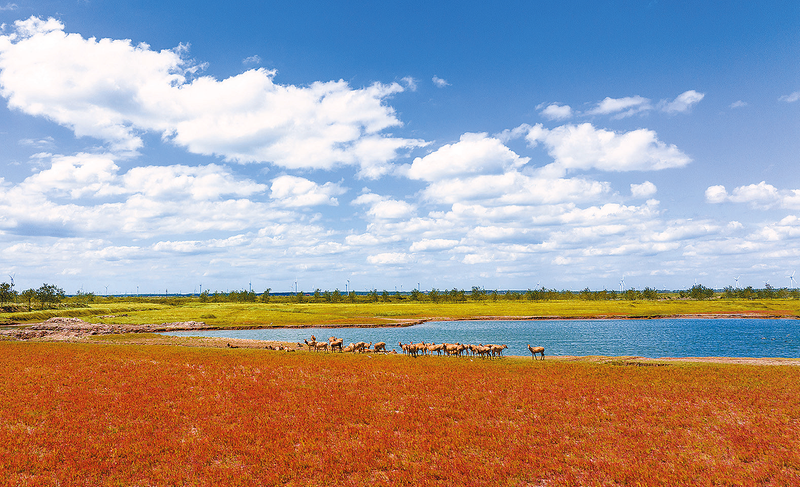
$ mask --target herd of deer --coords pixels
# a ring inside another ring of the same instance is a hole
[[[492,344],[483,345],[441,343],[411,343],[405,344],[399,342],[400,347],[404,354],[414,357],[421,355],[435,355],[457,356],[468,355],[482,357],[502,357],[503,351],[509,346]],[[367,344],[366,342],[351,343],[345,347],[342,338],[330,337],[327,342],[319,341],[312,334],[310,342],[307,338],[304,342],[308,347],[309,351],[333,351],[358,353],[398,353],[393,350],[387,351],[385,342],[371,343]],[[544,347],[533,347],[527,345],[534,358],[537,354],[541,354],[542,361],[544,359]]]
[[[467,355],[483,357],[502,357],[503,350],[507,349],[508,345],[482,344],[477,345],[454,343],[456,344],[442,343],[438,344],[432,343],[411,343],[405,344],[398,342],[402,352],[415,358],[419,355],[432,355],[436,353],[439,357],[443,354],[447,356],[458,356]],[[366,342],[351,343],[344,348],[342,338],[330,337],[327,342],[318,342],[313,334],[310,342],[307,338],[304,342],[308,347],[309,351],[333,351],[358,353],[383,353],[396,354],[396,350],[387,351],[385,342],[371,343],[367,344]],[[532,347],[527,346],[534,360],[537,354],[541,354],[541,360],[544,360],[544,346]],[[277,347],[267,345],[267,349],[294,351],[288,347],[281,346]],[[227,347],[232,348],[240,348],[228,342]],[[303,344],[298,343],[298,347],[302,347]]]
[[[456,344],[445,343],[437,344],[415,343],[404,344],[400,343],[403,352],[414,357],[421,355],[433,355],[435,352],[437,355],[460,356],[470,354],[473,356],[486,357],[502,357],[503,350],[507,349],[508,345],[499,345],[491,344],[485,345],[481,344],[477,345],[454,343]]]
[[[364,342],[352,343],[344,347],[342,338],[330,337],[327,342],[318,342],[315,336],[311,335],[311,341],[304,340],[310,351],[326,351],[354,352],[358,352],[362,353],[371,352],[396,353],[395,351],[387,352],[385,342],[379,342],[374,344],[374,348],[372,341],[368,344]]]

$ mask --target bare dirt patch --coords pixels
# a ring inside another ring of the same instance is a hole
[[[134,325],[130,324],[105,324],[89,323],[77,318],[54,317],[44,322],[22,327],[16,327],[5,330],[0,330],[0,335],[21,340],[40,339],[59,341],[82,339],[90,336],[132,333],[153,333],[169,331],[209,329],[214,328],[202,322],[193,321],[155,324]]]

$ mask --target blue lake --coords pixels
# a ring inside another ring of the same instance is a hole
[[[619,320],[451,321],[434,321],[410,327],[344,328],[289,328],[242,330],[219,330],[163,333],[167,335],[217,337],[302,342],[313,334],[320,340],[327,340],[329,336],[343,337],[345,345],[351,342],[386,342],[389,350],[393,347],[400,352],[398,342],[454,343],[483,344],[492,343],[508,345],[507,355],[529,355],[527,344],[545,347],[547,355],[587,355],[661,357],[769,357],[800,358],[800,321],[784,319],[658,319],[654,320]]]

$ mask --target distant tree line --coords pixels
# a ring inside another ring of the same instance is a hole
[[[426,292],[415,289],[405,292],[372,290],[367,292],[343,292],[338,289],[332,291],[317,289],[311,293],[300,292],[276,295],[268,287],[261,295],[251,290],[216,292],[203,291],[198,298],[201,302],[221,303],[228,302],[251,303],[344,303],[411,302],[456,303],[474,301],[495,301],[502,300],[539,302],[561,300],[605,301],[677,299],[705,300],[714,299],[800,299],[800,289],[774,288],[768,284],[762,289],[725,287],[722,292],[697,284],[686,290],[674,291],[659,291],[649,287],[639,290],[632,288],[623,291],[605,290],[592,291],[588,288],[578,291],[549,289],[544,287],[522,291],[506,290],[488,290],[475,286],[468,290],[455,288],[448,290],[435,288]],[[63,289],[55,285],[48,284],[18,292],[14,288],[14,284],[3,282],[0,286],[0,307],[7,308],[11,305],[26,305],[30,312],[36,305],[41,309],[55,307],[66,301],[65,306],[85,306],[98,300],[119,300],[160,301],[166,304],[176,304],[197,298],[187,297],[98,297],[94,293],[79,291],[74,295],[67,297]]]
[[[754,289],[750,287],[742,289],[725,288],[721,293],[698,283],[687,290],[673,291],[659,291],[648,286],[641,290],[631,288],[623,291],[605,290],[592,291],[588,288],[578,291],[549,289],[545,287],[523,291],[513,291],[487,290],[477,287],[467,290],[455,288],[448,290],[432,289],[426,292],[415,289],[405,292],[395,292],[373,290],[366,292],[343,292],[338,289],[332,291],[317,289],[311,293],[300,292],[280,295],[271,294],[271,289],[267,289],[262,295],[252,291],[210,292],[204,291],[200,296],[201,302],[283,302],[306,303],[345,303],[412,302],[452,303],[474,301],[498,300],[519,301],[534,301],[577,300],[592,301],[681,299],[704,300],[717,298],[732,299],[800,299],[800,289],[776,289],[768,286],[764,289]]]
[[[22,303],[27,303],[28,311],[32,310],[34,301],[39,304],[41,309],[53,307],[58,305],[66,298],[66,294],[64,290],[58,286],[46,283],[35,289],[31,288],[20,292],[15,291],[13,283],[4,282],[0,284],[0,306],[5,306],[13,304],[17,304],[21,299]]]
[[[740,288],[726,287],[722,293],[722,297],[726,299],[800,299],[800,289],[795,288],[791,289],[785,288],[774,288],[767,283],[763,289],[755,289],[751,286],[744,288]]]

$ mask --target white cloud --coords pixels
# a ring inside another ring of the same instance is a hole
[[[76,34],[66,34],[61,23],[53,19],[43,20],[33,17],[15,23],[15,33],[0,36],[0,94],[7,98],[10,107],[32,115],[45,117],[72,130],[79,136],[90,136],[106,141],[114,151],[135,151],[142,147],[141,132],[153,131],[194,153],[223,156],[227,162],[270,162],[286,168],[312,168],[329,169],[338,165],[357,165],[365,177],[375,177],[389,173],[391,160],[397,157],[399,151],[425,145],[423,141],[390,137],[380,133],[385,129],[402,125],[391,108],[385,104],[386,99],[404,90],[399,84],[376,84],[355,90],[344,81],[316,82],[307,86],[279,85],[274,82],[275,71],[256,69],[219,81],[210,77],[193,78],[201,67],[183,58],[185,46],[157,52],[145,44],[133,45],[130,40],[86,39]]]
[[[569,119],[573,116],[573,111],[569,105],[562,105],[555,103],[553,103],[542,109],[540,114],[549,120],[561,121]]]
[[[797,101],[800,100],[800,91],[796,91],[788,95],[781,96],[778,100],[782,101],[789,103],[792,103]]]
[[[778,200],[778,190],[773,186],[763,181],[757,184],[752,184],[735,188],[729,198],[730,201],[740,203],[769,203]]]
[[[336,183],[328,182],[322,185],[301,177],[287,175],[283,175],[272,180],[271,191],[271,197],[279,201],[282,206],[293,207],[298,207],[322,205],[338,206],[338,201],[335,196],[344,194],[346,190]]]
[[[413,215],[415,211],[415,207],[407,202],[393,199],[372,193],[366,193],[361,195],[352,202],[353,205],[364,205],[369,206],[367,214],[379,220],[389,219],[391,220],[405,218]]]
[[[647,198],[657,193],[657,187],[652,183],[648,181],[643,182],[645,183],[637,184],[630,184],[631,192],[632,196],[639,198]]]
[[[684,166],[691,162],[690,158],[673,145],[668,145],[658,139],[654,130],[640,129],[623,133],[619,133],[597,128],[588,123],[577,125],[564,125],[551,130],[543,128],[541,124],[531,127],[525,139],[533,146],[543,143],[555,162],[544,167],[541,174],[556,178],[569,171],[595,169],[608,171],[659,170]]]
[[[615,115],[611,118],[619,119],[650,111],[657,108],[663,112],[672,114],[677,113],[686,113],[695,105],[703,99],[705,95],[694,90],[689,90],[677,96],[674,100],[661,100],[655,108],[650,99],[638,95],[629,97],[615,98],[607,97],[596,105],[594,108],[585,112],[586,115]]]
[[[411,179],[419,179],[433,181],[460,175],[480,173],[480,174],[501,172],[506,169],[520,167],[528,162],[529,158],[519,156],[508,148],[497,138],[489,137],[484,133],[480,134],[466,133],[461,136],[459,142],[445,145],[424,157],[416,157],[407,173]]]
[[[261,64],[262,60],[259,55],[253,55],[243,59],[242,63],[245,64]]]
[[[614,98],[607,97],[597,104],[595,108],[585,112],[589,115],[601,115],[616,114],[616,118],[624,118],[645,111],[652,109],[649,99],[637,95],[632,97]]]
[[[432,81],[436,87],[441,88],[443,88],[451,85],[447,81],[435,75],[434,75],[432,79]]]
[[[730,108],[734,109],[736,108],[740,108],[748,106],[748,103],[741,100],[737,100],[739,101],[733,102],[730,106]]]
[[[401,79],[405,84],[407,88],[411,91],[416,91],[417,89],[417,80],[410,76],[406,76]]]
[[[89,197],[96,198],[137,195],[162,202],[179,200],[214,201],[230,195],[245,197],[264,192],[267,186],[248,181],[236,179],[226,168],[213,164],[195,167],[182,165],[166,166],[147,166],[135,167],[121,175],[113,155],[80,153],[73,156],[54,155],[49,157],[50,167],[34,174],[17,186],[27,194],[76,199]]]
[[[447,179],[431,183],[422,193],[426,200],[449,204],[466,201],[480,201],[490,206],[507,205],[555,204],[592,200],[609,191],[610,187],[605,183],[578,178],[543,178],[526,175],[516,171],[510,171],[500,175],[482,175],[464,178]]]
[[[22,139],[18,141],[19,145],[32,147],[39,150],[43,150],[52,149],[55,145],[55,139],[51,136],[46,136],[46,137],[36,140],[28,138]]]
[[[436,251],[450,249],[459,244],[459,240],[443,239],[439,239],[422,239],[422,240],[413,242],[410,247],[410,252],[415,252]]]
[[[664,112],[672,114],[673,113],[686,113],[695,105],[703,99],[705,95],[694,90],[688,90],[671,101],[663,100],[659,103],[659,109]]]
[[[17,4],[12,3],[8,3],[4,6],[0,6],[0,11],[10,11],[15,10],[18,8]]]
[[[119,168],[111,157],[107,155],[87,154],[78,154],[74,156],[53,156],[51,167],[28,177],[20,187],[30,193],[49,193],[57,197],[68,197],[74,199],[89,196],[99,197],[123,193],[128,191],[121,185],[121,179],[118,175]]]
[[[720,185],[716,185],[708,188],[705,192],[706,200],[711,203],[721,203],[726,201],[728,197],[727,191],[724,186]]]
[[[367,257],[367,262],[376,265],[389,265],[406,264],[412,262],[412,258],[409,254],[396,252],[388,252],[386,253],[382,253],[375,255],[371,255]]]
[[[49,166],[17,184],[0,184],[0,228],[15,235],[43,235],[67,237],[80,234],[91,235],[98,233],[110,237],[148,238],[155,235],[173,235],[206,231],[236,231],[288,216],[285,211],[258,201],[258,197],[267,190],[267,186],[234,176],[227,168],[212,164],[205,166],[154,166],[136,167],[123,174],[112,157],[107,154],[78,154],[73,156],[49,155]]]
[[[723,185],[710,186],[705,192],[706,200],[710,203],[722,203],[726,202],[737,203],[745,203],[754,208],[766,209],[776,207],[791,209],[800,209],[800,190],[780,190],[772,185],[763,181],[757,184],[753,184],[737,187],[729,194]]]
[[[677,242],[707,235],[721,232],[721,226],[705,221],[676,220],[669,223],[665,228],[661,228],[649,234],[645,237],[647,241],[666,242]]]
[[[227,168],[213,164],[203,166],[186,166],[182,165],[166,166],[148,166],[132,168],[123,178],[126,190],[131,193],[138,193],[161,200],[182,200],[188,198],[198,201],[215,201],[227,196],[249,197],[266,191],[266,185],[236,178]]]
[[[345,238],[345,242],[349,245],[358,246],[373,246],[377,245],[381,243],[381,239],[371,234],[361,234],[359,235],[349,235]]]

